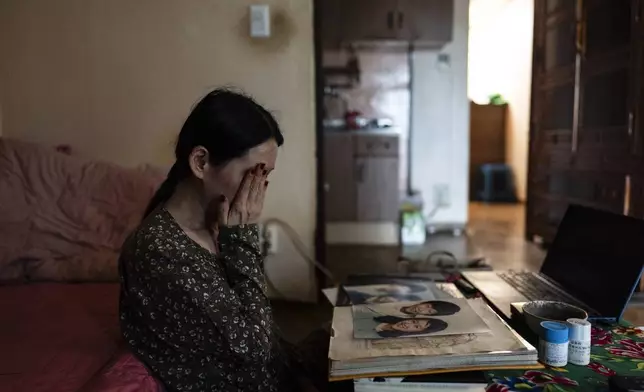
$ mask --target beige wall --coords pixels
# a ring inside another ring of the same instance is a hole
[[[247,32],[247,11],[250,0],[0,0],[0,92],[4,136],[51,144],[68,143],[81,153],[126,165],[143,163],[168,164],[171,160],[172,144],[183,120],[196,100],[214,86],[233,85],[241,87],[275,112],[285,132],[286,143],[282,150],[267,201],[266,216],[281,218],[292,225],[312,252],[315,220],[315,153],[312,15],[312,0],[264,0],[273,7],[274,37],[265,41],[251,40]],[[313,272],[283,238],[279,240],[279,254],[267,261],[267,272],[281,292],[298,299],[312,299],[315,295]]]
[[[508,108],[506,126],[506,161],[513,169],[517,187],[517,194],[520,200],[526,200],[529,125],[532,66],[532,51],[534,0],[472,0],[470,11],[470,32],[468,90],[468,97],[478,103],[486,102],[490,94],[499,93],[508,101]]]

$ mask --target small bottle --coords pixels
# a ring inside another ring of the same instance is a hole
[[[570,329],[569,334],[569,350],[568,352],[569,362],[575,365],[584,366],[588,365],[590,362],[591,340],[591,325],[587,320],[571,318],[567,320]]]
[[[553,367],[562,367],[566,365],[568,361],[569,329],[567,325],[563,323],[551,321],[543,321],[541,323],[542,333],[539,342],[539,360],[546,365]]]

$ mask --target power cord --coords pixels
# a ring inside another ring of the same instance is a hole
[[[337,286],[339,282],[327,268],[318,261],[311,257],[309,251],[295,230],[287,223],[281,219],[273,218],[269,218],[262,222],[263,223],[261,234],[263,242],[262,247],[262,253],[265,259],[266,260],[270,254],[269,253],[271,247],[269,231],[269,226],[274,225],[280,227],[284,232],[294,246],[299,255],[308,263],[321,272],[336,286]],[[285,298],[286,296],[277,289],[266,272],[266,277],[267,285],[280,297]]]

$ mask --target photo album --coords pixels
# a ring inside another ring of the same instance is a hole
[[[380,377],[404,377],[412,375],[442,374],[452,372],[474,371],[478,369],[537,369],[542,367],[537,360],[537,350],[515,332],[481,299],[466,299],[453,283],[383,276],[369,276],[323,291],[334,308],[333,322],[328,357],[330,361],[329,380],[363,379],[355,385],[362,391],[399,389],[398,387],[428,387],[427,380],[420,382],[400,382],[392,389],[392,383],[368,382],[369,378]]]

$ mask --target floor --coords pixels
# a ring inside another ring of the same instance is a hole
[[[470,220],[465,235],[455,237],[451,234],[439,234],[430,236],[424,246],[402,249],[403,255],[410,260],[408,267],[415,271],[422,271],[430,269],[433,262],[427,262],[428,255],[435,251],[446,250],[455,255],[458,260],[469,260],[482,257],[495,269],[506,269],[538,271],[546,254],[542,248],[525,240],[524,231],[525,208],[522,204],[508,205],[495,205],[472,203],[469,208]],[[296,341],[304,337],[315,328],[332,318],[332,308],[328,303],[312,304],[296,304],[284,302],[274,302],[274,308],[276,320],[289,340]],[[335,260],[338,265],[350,265],[357,262],[363,269],[371,265],[380,272],[393,272],[400,268],[397,256],[399,249],[370,247],[372,248],[344,246],[333,248],[329,253]],[[644,306],[634,301],[626,311],[624,318],[636,325],[644,325]]]

